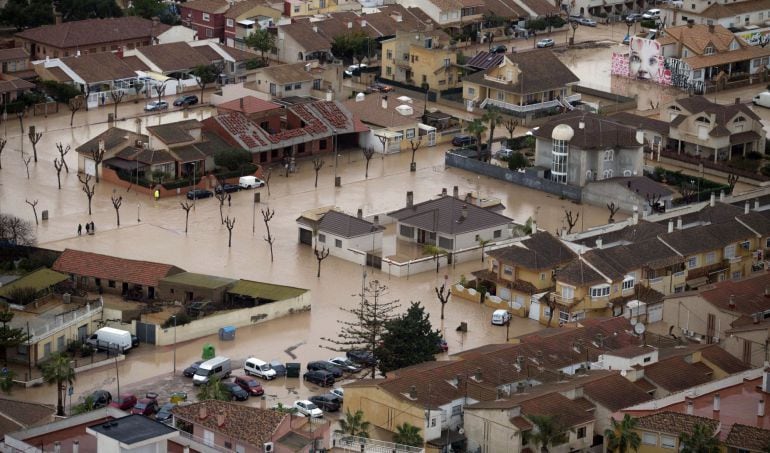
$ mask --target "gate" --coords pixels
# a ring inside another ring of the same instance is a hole
[[[377,269],[381,269],[382,262],[382,258],[380,256],[374,255],[370,253],[366,253],[366,266],[370,266]]]
[[[154,324],[145,323],[141,322],[136,322],[136,335],[140,342],[151,344],[155,344],[156,340],[156,330],[157,326]]]
[[[304,244],[312,246],[312,239],[313,235],[312,231],[304,228],[300,228],[299,231],[299,243]]]

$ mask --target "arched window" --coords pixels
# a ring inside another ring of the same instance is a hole
[[[739,116],[734,120],[734,124],[735,123],[745,122],[746,120],[747,119],[743,116]]]
[[[610,150],[605,150],[604,153],[603,160],[606,161],[613,161],[614,157],[614,150],[612,149],[608,149]]]
[[[710,124],[711,122],[708,118],[704,116],[701,116],[695,119],[696,122],[704,123],[706,124]]]
[[[632,171],[630,170],[624,170],[623,172],[623,176],[625,177],[629,177],[632,176]]]
[[[592,175],[592,171],[590,170],[589,169],[586,173],[586,181],[590,181],[593,180]]]
[[[613,177],[613,171],[612,169],[608,169],[603,171],[603,179],[608,179]]]

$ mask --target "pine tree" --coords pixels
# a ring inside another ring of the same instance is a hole
[[[429,316],[419,302],[413,302],[407,311],[399,317],[388,321],[385,325],[386,332],[382,335],[382,339],[376,353],[381,371],[386,372],[429,361],[435,360],[435,355],[440,338],[440,332],[433,329],[429,319]]]

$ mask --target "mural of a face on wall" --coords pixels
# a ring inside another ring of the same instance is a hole
[[[664,68],[660,45],[657,41],[638,37],[634,37],[630,40],[629,67],[629,75],[630,77],[660,82],[663,78],[664,72]]]

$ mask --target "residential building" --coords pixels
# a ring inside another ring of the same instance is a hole
[[[292,18],[306,16],[312,16],[318,14],[324,14],[337,11],[338,4],[338,0],[311,0],[307,1],[291,0],[285,0],[283,14],[288,17]]]
[[[745,451],[755,453],[759,453],[765,450],[770,443],[770,430],[736,423],[733,425],[724,441],[724,445],[727,449],[727,453],[737,453],[740,451]]]
[[[464,201],[453,195],[443,194],[439,197],[415,204],[413,198],[413,192],[409,191],[406,196],[406,207],[386,214],[396,220],[397,239],[420,246],[431,245],[445,251],[447,263],[467,261],[480,258],[479,240],[489,240],[489,246],[511,238],[513,234],[513,219],[486,208]]]
[[[320,419],[293,416],[283,412],[213,400],[209,400],[192,404],[174,407],[173,412],[176,423],[184,422],[192,426],[191,434],[193,438],[205,445],[207,449],[226,450],[249,452],[299,452],[303,453],[321,450],[330,447],[330,422]]]
[[[534,296],[548,291],[554,287],[553,275],[559,267],[575,259],[576,255],[573,251],[550,233],[537,231],[537,225],[533,224],[533,234],[511,245],[486,252],[488,267],[472,274],[482,282],[490,283],[494,289],[489,293],[501,299],[499,308],[509,309],[514,313],[527,315],[539,321],[541,317],[540,298]]]
[[[188,272],[180,272],[178,273],[170,274],[159,279],[158,284],[158,297],[164,300],[177,300],[181,302],[207,301],[217,304],[222,303],[226,298],[226,293],[229,288],[233,287],[238,280],[229,278],[196,273]]]
[[[572,92],[572,88],[580,79],[548,49],[528,52],[520,52],[503,55],[499,63],[489,68],[464,77],[462,81],[464,99],[468,106],[478,106],[482,108],[493,106],[515,116],[529,118],[546,110],[561,109],[571,109],[571,103],[580,100],[581,95]]]
[[[479,0],[409,0],[400,3],[406,7],[412,7],[421,9],[434,23],[441,27],[453,26],[461,30],[464,25],[473,24],[481,20],[482,15],[485,11],[485,5],[483,1]]]
[[[232,4],[225,0],[195,0],[179,5],[180,14],[183,24],[195,30],[196,32],[196,39],[209,39],[214,38],[224,43],[225,33],[225,14]]]
[[[172,441],[180,436],[178,430],[161,422],[155,421],[141,414],[133,414],[109,422],[97,424],[86,428],[86,433],[96,437],[96,451],[113,452],[121,451],[132,452],[148,451],[163,452],[168,451],[168,441]]]
[[[382,54],[381,77],[390,80],[417,87],[423,90],[427,88],[435,91],[444,90],[460,86],[462,69],[456,66],[456,49],[450,48],[448,36],[443,31],[426,29],[425,31],[398,31],[396,36],[382,41]]]
[[[292,96],[311,97],[328,100],[332,100],[338,95],[342,93],[342,74],[344,69],[341,65],[323,64],[315,60],[296,63],[270,66],[257,69],[247,78],[244,88],[252,90],[269,95],[268,99],[273,99]]]
[[[693,435],[695,426],[699,424],[709,429],[713,435],[718,435],[721,425],[719,420],[705,417],[673,412],[661,412],[653,414],[637,417],[634,431],[642,441],[638,452],[643,453],[651,453],[667,449],[682,450],[681,438],[682,434]]]
[[[48,58],[58,58],[102,52],[113,52],[123,48],[133,49],[152,45],[155,39],[170,28],[170,26],[136,16],[127,16],[119,18],[90,19],[60,23],[32,28],[20,32],[15,35],[29,55],[32,60],[39,60]]]
[[[22,47],[16,47],[12,48],[0,49],[0,72],[3,76],[3,80],[23,79],[25,80],[34,78],[36,75],[30,61],[30,54]]]
[[[157,289],[162,278],[184,271],[172,265],[121,258],[70,249],[65,249],[52,267],[53,270],[69,275],[76,288],[89,291],[100,291],[119,294],[129,297],[143,299],[155,299]]]
[[[626,176],[588,182],[583,188],[581,195],[582,202],[599,206],[607,206],[609,200],[622,212],[631,213],[639,210],[640,205],[644,214],[655,212],[663,212],[671,207],[675,192],[664,185],[646,176]]]
[[[299,242],[313,247],[318,250],[327,249],[330,255],[351,261],[373,264],[376,252],[381,251],[384,227],[379,224],[377,215],[372,222],[363,219],[362,210],[359,208],[357,215],[353,216],[333,208],[321,208],[304,212],[297,220],[299,232]]]
[[[663,322],[672,327],[675,334],[707,343],[721,343],[733,355],[749,366],[762,366],[766,358],[765,344],[770,339],[767,320],[770,316],[770,299],[767,292],[770,287],[770,275],[762,273],[739,281],[727,280],[703,287],[698,290],[669,296],[664,303]]]
[[[618,112],[610,116],[612,120],[628,126],[637,128],[643,132],[645,149],[647,151],[655,152],[659,150],[658,146],[665,147],[668,141],[669,129],[669,122],[646,116],[639,115],[628,112]]]
[[[285,63],[301,62],[311,60],[318,60],[322,63],[329,61],[333,61],[334,57],[331,51],[333,38],[328,37],[323,34],[319,33],[318,23],[305,20],[301,20],[293,23],[278,26],[276,44],[277,52],[276,59]],[[339,28],[340,32],[344,32],[344,28]]]
[[[765,131],[759,117],[746,104],[738,103],[724,105],[715,103],[702,96],[692,96],[673,101],[662,109],[671,119],[668,141],[669,148],[676,149],[677,154],[684,154],[714,161],[728,161],[735,157],[745,157],[748,152],[765,152]]]
[[[28,301],[16,300],[16,291],[22,289],[34,291],[33,298],[36,300],[52,294],[55,286],[67,280],[68,276],[51,270],[46,268],[41,268],[26,274],[11,282],[0,286],[0,300],[6,303],[21,306],[28,304],[33,301]]]
[[[589,182],[617,177],[637,176],[642,174],[643,148],[641,133],[636,129],[592,113],[574,111],[553,117],[533,133],[536,140],[535,165],[546,169],[546,177],[556,182],[583,187]]]
[[[692,2],[682,7],[662,7],[662,18],[673,26],[686,24],[690,22],[705,25],[712,23],[727,28],[739,28],[753,25],[763,27],[767,17],[767,3],[763,0],[744,0],[728,3],[710,3]]]
[[[745,41],[723,26],[715,24],[689,24],[666,27],[662,36],[657,39],[661,49],[662,56],[666,58],[667,65],[671,67],[671,77],[682,80],[675,83],[678,87],[691,89],[696,93],[703,93],[715,90],[729,88],[734,84],[759,83],[763,78],[762,74],[766,73],[770,49],[759,46],[751,46]]]
[[[217,152],[228,149],[229,145],[214,133],[203,131],[201,122],[197,120],[185,120],[161,125],[147,127],[150,138],[149,146],[161,155],[167,155],[173,158],[173,164],[158,170],[164,173],[164,179],[174,179],[187,178],[192,175],[204,173],[215,169],[214,157]],[[131,160],[131,156],[120,152],[115,158],[126,160],[130,168],[134,171]],[[152,171],[148,172],[146,167],[139,165],[139,175],[152,175]],[[113,160],[104,164],[115,166],[118,162]],[[141,158],[147,152],[139,152],[136,157]]]
[[[225,21],[224,32],[224,42],[226,46],[244,50],[250,50],[245,43],[245,39],[256,30],[274,27],[279,21],[281,17],[281,11],[264,2],[257,0],[244,0],[231,5],[224,14]]]

